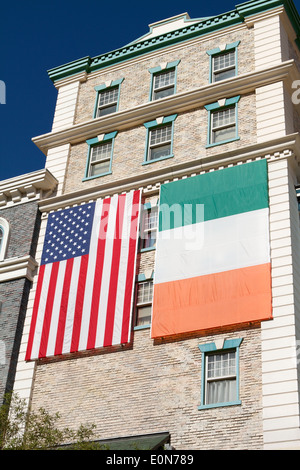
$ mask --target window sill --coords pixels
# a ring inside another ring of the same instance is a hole
[[[171,155],[167,155],[167,156],[156,159],[151,160],[147,161],[145,161],[141,164],[144,165],[145,165],[161,161],[171,158],[175,157],[174,156],[172,153]]]
[[[240,137],[236,137],[236,138],[231,139],[215,143],[209,144],[205,147],[208,148],[214,147],[216,146],[225,144],[236,141],[240,140]]]
[[[241,405],[241,401],[239,400],[232,402],[220,403],[204,405],[200,405],[198,408],[198,410],[202,410],[206,409],[215,408],[231,406]]]
[[[101,174],[93,176],[83,178],[82,181],[82,182],[90,180],[104,176],[112,174],[112,171],[111,171]]]
[[[141,248],[140,251],[141,253],[146,252],[153,251],[157,248],[153,247],[148,247],[150,248]]]
[[[134,327],[134,331],[137,330],[141,330],[150,328],[152,326],[149,324],[145,325],[136,326]]]
[[[217,81],[212,79],[213,78],[210,78],[209,83],[210,85],[217,84],[221,82],[224,82],[226,80],[231,80],[239,75],[236,73],[230,77],[224,78],[222,79]]]

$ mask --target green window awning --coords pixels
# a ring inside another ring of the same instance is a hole
[[[152,434],[117,438],[101,440],[97,440],[96,443],[105,446],[107,450],[156,450],[161,448],[165,443],[169,442],[170,436],[169,432],[164,432],[160,433]]]

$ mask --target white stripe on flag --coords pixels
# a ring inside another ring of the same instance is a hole
[[[90,244],[89,256],[89,260],[86,283],[86,287],[84,299],[83,308],[82,320],[79,344],[79,350],[85,350],[87,346],[88,337],[90,321],[92,300],[93,296],[93,289],[95,273],[97,249],[100,229],[100,225],[103,203],[103,199],[99,199],[96,203],[95,208],[94,218],[91,237]]]
[[[70,286],[68,307],[67,311],[64,337],[62,353],[69,353],[71,348],[71,344],[73,328],[75,309],[76,305],[77,289],[78,284],[80,267],[81,263],[81,257],[76,257],[78,258],[74,258],[74,261]]]
[[[121,252],[119,270],[119,275],[117,289],[116,307],[115,314],[114,330],[113,331],[112,344],[120,344],[121,340],[122,329],[123,321],[124,305],[125,291],[127,272],[128,266],[128,257],[130,237],[131,218],[132,210],[133,196],[133,192],[126,195],[126,201],[124,209],[124,218],[122,236]]]
[[[158,233],[159,244],[157,242],[156,256],[160,261],[155,272],[155,284],[168,282],[221,272],[257,265],[268,263],[270,259],[269,232],[269,209],[265,208],[222,218],[211,220],[197,224],[176,228],[172,230]],[[198,245],[192,240],[197,228],[200,228]]]
[[[67,261],[60,261],[59,268],[55,293],[54,301],[53,305],[49,335],[48,343],[47,348],[47,356],[51,356],[54,355],[56,341],[60,309],[64,279]]]
[[[45,266],[44,278],[40,298],[38,314],[36,324],[33,341],[31,357],[38,358],[43,328],[44,319],[45,313],[45,309],[47,301],[48,295],[48,290],[52,269],[52,264]]]
[[[98,321],[96,334],[95,347],[102,347],[104,342],[105,327],[106,323],[107,306],[109,294],[109,288],[112,264],[112,257],[114,241],[116,221],[116,217],[118,204],[118,195],[114,195],[111,199],[110,207],[107,226],[106,239],[106,243],[104,259],[102,279],[99,307],[98,312]]]

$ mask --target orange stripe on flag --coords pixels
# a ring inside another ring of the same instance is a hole
[[[154,285],[152,325],[151,337],[154,338],[177,334],[253,321],[260,321],[272,319],[271,280],[271,264],[266,264],[244,268],[192,278]]]

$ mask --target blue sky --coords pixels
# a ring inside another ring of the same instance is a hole
[[[212,3],[194,0],[153,0],[146,2],[135,0],[127,2],[107,2],[99,0],[15,0],[1,3],[0,49],[1,53],[0,70],[0,80],[4,82],[6,87],[6,104],[0,104],[0,180],[5,179],[44,168],[45,156],[31,141],[33,137],[50,132],[54,113],[57,91],[48,77],[47,70],[86,56],[92,57],[121,47],[147,33],[149,24],[187,11],[191,18],[196,18],[214,15],[232,10],[239,2],[232,0],[216,0]],[[296,7],[300,12],[300,0],[295,0]]]

